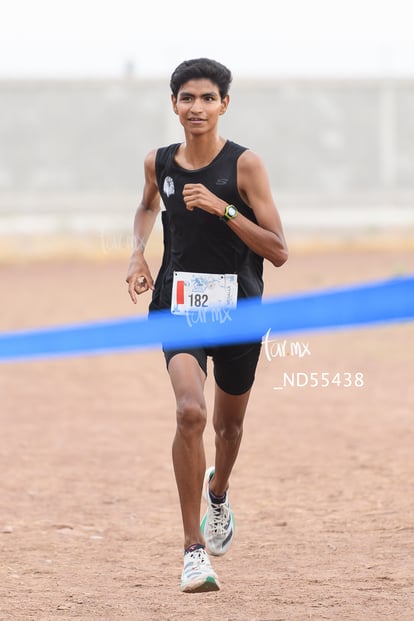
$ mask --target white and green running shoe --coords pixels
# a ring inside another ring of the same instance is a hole
[[[184,553],[184,565],[181,580],[181,591],[188,593],[198,593],[212,591],[216,591],[220,589],[218,578],[211,565],[206,551],[204,547],[200,547],[196,549]]]
[[[226,492],[225,502],[215,504],[212,500],[209,491],[209,483],[214,474],[214,467],[209,467],[205,474],[203,486],[203,496],[207,503],[207,510],[201,522],[200,528],[205,539],[207,549],[210,554],[217,556],[225,554],[231,545],[234,536],[235,528],[235,519],[229,503],[228,493]]]

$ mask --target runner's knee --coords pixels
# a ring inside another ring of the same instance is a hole
[[[180,431],[187,434],[202,433],[206,425],[206,410],[204,404],[199,402],[198,400],[190,397],[186,397],[179,400],[177,404],[177,425]]]
[[[231,419],[229,420],[222,420],[214,422],[214,427],[216,435],[221,439],[227,442],[234,442],[238,440],[243,431],[243,419]]]

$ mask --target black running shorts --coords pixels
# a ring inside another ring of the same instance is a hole
[[[195,357],[200,367],[207,376],[207,358],[211,357],[213,361],[214,377],[217,384],[224,392],[234,395],[239,395],[248,391],[252,386],[255,378],[255,374],[261,348],[261,342],[256,342],[252,343],[240,344],[223,346],[180,349],[171,349],[163,348],[167,368],[172,357],[180,353],[185,353]]]

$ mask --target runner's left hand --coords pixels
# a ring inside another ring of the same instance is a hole
[[[218,197],[204,186],[203,184],[197,183],[195,184],[185,184],[183,191],[183,197],[187,210],[192,211],[196,208],[201,209],[209,213],[219,216],[223,215],[227,203]]]

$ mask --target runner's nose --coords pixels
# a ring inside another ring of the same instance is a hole
[[[192,101],[191,112],[194,114],[203,112],[202,111],[202,103],[200,99],[196,98]]]

